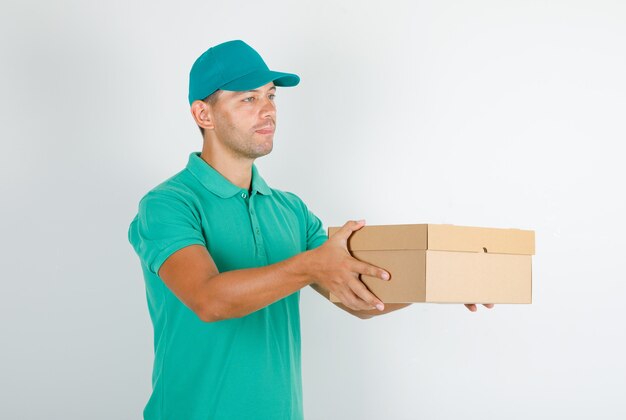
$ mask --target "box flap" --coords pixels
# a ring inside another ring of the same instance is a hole
[[[351,236],[348,243],[348,249],[358,251],[383,250],[398,250],[421,249],[427,249],[427,224],[408,224],[406,225],[397,225],[365,226]],[[341,228],[339,227],[332,227],[328,229],[329,237]]]
[[[481,252],[511,254],[535,255],[534,239],[534,231],[515,229],[488,228],[447,225],[423,224],[410,224],[406,225],[394,225],[366,226],[353,234],[349,240],[348,245],[349,250],[356,251],[424,249],[448,251]],[[329,236],[333,235],[340,227],[332,227],[328,229]]]
[[[534,255],[535,251],[534,242],[534,231],[515,229],[487,228],[458,226],[451,225],[428,225],[428,249],[432,250],[478,252],[509,254]]]

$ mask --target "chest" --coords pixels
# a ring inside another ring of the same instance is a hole
[[[257,267],[275,263],[291,257],[306,250],[306,228],[303,215],[299,214],[298,209],[274,199],[270,196],[255,195],[246,199],[237,196],[226,199],[206,199],[201,204],[201,227],[210,253],[220,271]]]

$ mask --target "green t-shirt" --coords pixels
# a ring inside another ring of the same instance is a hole
[[[172,293],[158,276],[160,266],[171,254],[184,247],[194,244],[206,246],[220,272],[263,266],[281,261],[322,244],[327,238],[320,220],[293,194],[269,188],[253,165],[251,191],[235,186],[199,157],[200,153],[192,153],[186,168],[150,191],[140,201],[138,213],[128,229],[129,240],[140,258],[146,286],[148,306],[154,329],[153,391],[144,411],[144,418],[168,420],[223,419],[233,420],[254,419],[299,419],[303,417],[302,402],[299,291],[245,317],[210,323],[203,322]]]

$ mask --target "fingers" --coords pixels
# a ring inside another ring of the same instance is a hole
[[[362,302],[366,305],[361,309],[365,310],[372,309],[377,309],[380,311],[384,310],[384,306],[383,302],[378,299],[360,280],[356,279],[349,285],[352,291],[361,302],[357,302],[362,306]]]
[[[389,280],[390,276],[388,272],[378,267],[354,259],[354,263],[350,270],[354,273],[354,277],[348,284],[353,293],[358,300],[352,303],[360,306],[362,310],[377,309],[380,311],[384,310],[384,303],[376,297],[359,278],[359,275],[366,275],[384,280]]]
[[[367,273],[368,272],[374,275],[383,270],[359,262],[358,264],[364,266],[359,269],[351,269],[351,274],[343,278],[342,285],[333,291],[339,298],[344,305],[353,310],[369,310],[376,309],[380,311],[384,311],[384,303],[368,289],[366,285],[359,278],[359,272]]]
[[[390,279],[390,274],[386,271],[380,268],[367,263],[365,263],[355,259],[355,262],[352,271],[359,274],[377,278],[381,279],[386,281]]]
[[[354,232],[362,228],[365,224],[365,220],[361,220],[357,221],[348,221],[331,237],[335,238],[336,237],[342,241],[346,241],[352,234]]]
[[[350,309],[358,311],[363,311],[375,309],[380,311],[384,310],[384,304],[363,285],[358,279],[354,279],[354,281],[348,288],[344,288],[340,291],[336,292],[341,302]]]
[[[477,311],[477,307],[476,304],[465,304],[465,305],[471,312],[475,312]],[[483,304],[483,306],[489,309],[493,308],[494,306],[494,304]]]

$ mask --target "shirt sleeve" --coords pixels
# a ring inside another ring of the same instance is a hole
[[[139,257],[143,265],[151,272],[158,275],[158,271],[167,258],[177,251],[189,245],[206,245],[198,215],[184,199],[168,194],[150,192],[140,201],[138,213],[129,227],[128,236],[129,240]]]
[[[307,208],[306,207],[307,233],[307,250],[315,249],[323,244],[328,238],[327,234],[320,219]]]

